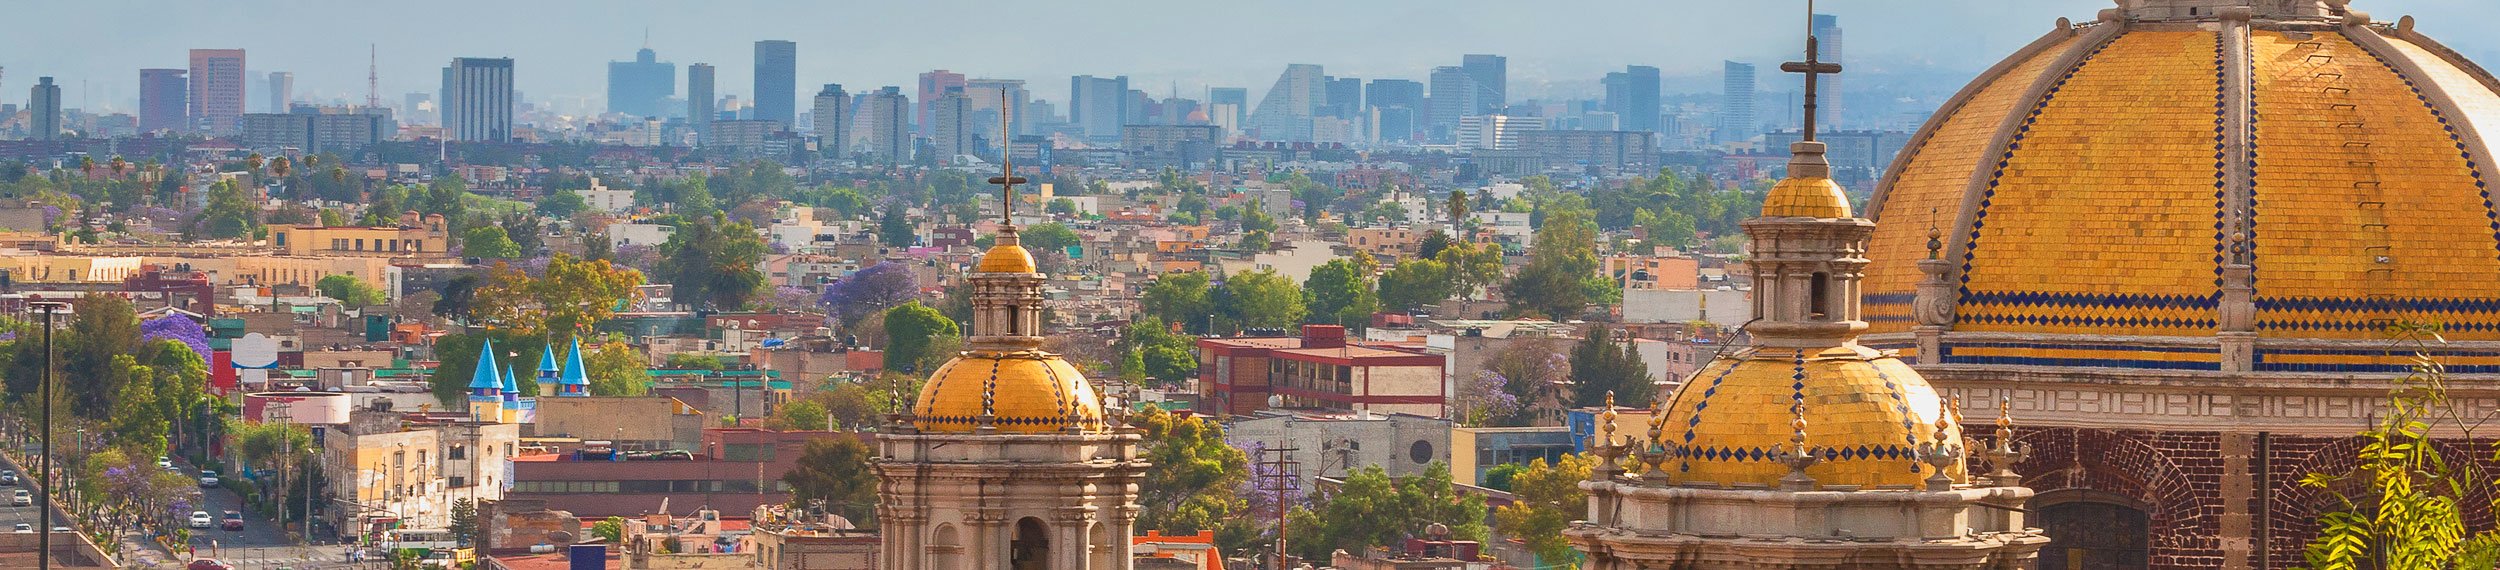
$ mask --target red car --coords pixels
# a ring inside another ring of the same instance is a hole
[[[237,511],[224,511],[220,526],[221,529],[231,531],[239,531],[244,529],[244,520],[242,514]]]
[[[185,570],[235,570],[235,566],[210,558],[200,558],[193,561],[186,565]]]

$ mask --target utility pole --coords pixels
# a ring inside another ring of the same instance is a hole
[[[41,407],[41,453],[40,462],[41,489],[37,495],[39,515],[38,535],[39,569],[50,570],[51,552],[49,548],[52,524],[52,457],[53,372],[55,365],[53,329],[55,311],[61,304],[56,302],[39,302],[33,304],[41,309],[43,314],[45,365],[40,395],[43,401]]]
[[[1274,493],[1276,530],[1276,538],[1273,555],[1273,570],[1284,570],[1286,551],[1285,533],[1286,527],[1286,514],[1288,510],[1287,491],[1298,488],[1299,462],[1290,459],[1297,448],[1260,449],[1260,464],[1268,468],[1267,473],[1259,476],[1262,489]]]

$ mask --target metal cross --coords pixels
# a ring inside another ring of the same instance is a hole
[[[1818,113],[1816,99],[1818,77],[1822,74],[1841,74],[1842,66],[1835,62],[1823,62],[1819,60],[1819,39],[1813,33],[1814,0],[1807,0],[1807,37],[1805,62],[1784,62],[1780,68],[1784,72],[1805,74],[1804,93],[1804,118],[1802,134],[1802,141],[1814,141]]]
[[[1012,212],[1015,196],[1013,185],[1028,182],[1026,178],[1014,175],[1012,159],[1012,142],[1002,141],[1002,156],[1004,167],[1001,176],[989,178],[986,182],[1002,186],[1002,222],[1012,225]],[[1001,91],[1001,127],[1000,136],[1004,139],[1012,136],[1010,117],[1013,111],[1011,102],[1004,90]]]

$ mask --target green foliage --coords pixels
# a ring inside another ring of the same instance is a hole
[[[1271,269],[1254,272],[1246,270],[1231,277],[1224,285],[1231,303],[1228,312],[1235,316],[1241,328],[1289,328],[1301,322],[1307,311],[1301,287]]]
[[[315,289],[325,296],[338,300],[351,309],[383,304],[387,301],[383,292],[367,284],[361,279],[351,276],[341,274],[324,277],[316,283]]]
[[[1586,332],[1585,337],[1571,349],[1569,359],[1573,391],[1572,405],[1577,408],[1602,406],[1607,396],[1612,393],[1617,405],[1638,408],[1648,407],[1656,391],[1656,386],[1630,340],[1618,345],[1611,340],[1611,328],[1601,325]]]
[[[261,227],[259,208],[251,199],[244,188],[231,180],[222,180],[211,186],[206,204],[201,211],[187,222],[183,232],[195,238],[220,239],[235,239],[249,236]]]
[[[2500,532],[2468,530],[2460,499],[2491,493],[2494,481],[2478,477],[2471,463],[2454,467],[2429,435],[2435,431],[2461,431],[2468,442],[2476,439],[2473,429],[2489,417],[2471,413],[2448,395],[2449,378],[2442,365],[2419,348],[2424,340],[2442,342],[2435,327],[2399,324],[2394,330],[2401,340],[2415,343],[2414,372],[2396,382],[2377,422],[2359,435],[2364,442],[2354,471],[2342,474],[2312,473],[2299,480],[2301,486],[2319,490],[2337,505],[2320,515],[2318,534],[2304,550],[2305,570],[2373,570],[2381,568],[2490,568],[2500,557]]]
[[[1435,260],[1448,267],[1452,295],[1462,297],[1473,297],[1479,291],[1500,282],[1503,276],[1505,253],[1497,246],[1457,242],[1448,245],[1436,255]]]
[[[1075,202],[1071,199],[1062,197],[1050,201],[1046,207],[1046,212],[1053,215],[1066,216],[1075,215],[1078,210]]]
[[[1140,529],[1158,529],[1166,535],[1193,535],[1201,531],[1253,524],[1245,516],[1250,506],[1236,491],[1245,487],[1250,475],[1247,453],[1225,441],[1222,427],[1202,417],[1181,418],[1149,406],[1133,418],[1144,431],[1141,459],[1150,464],[1138,486],[1140,511],[1137,525]]]
[[[1359,333],[1366,328],[1371,314],[1379,310],[1380,302],[1372,281],[1375,263],[1369,255],[1358,252],[1354,258],[1333,259],[1314,269],[1304,284],[1306,309],[1305,324],[1341,324],[1351,333]]]
[[[737,310],[746,306],[749,300],[760,294],[766,283],[759,267],[766,249],[755,228],[742,223],[726,222],[706,215],[682,226],[660,249],[662,258],[653,272],[657,280],[674,284],[674,297],[679,303],[716,310]]]
[[[1525,464],[1515,463],[1503,463],[1487,469],[1480,482],[1483,487],[1507,492],[1511,490],[1511,482],[1520,472],[1526,468]]]
[[[879,235],[882,242],[889,247],[898,248],[910,247],[917,244],[917,236],[913,225],[906,216],[905,208],[900,205],[888,205],[879,222]]]
[[[801,399],[788,402],[779,407],[768,420],[768,428],[779,430],[820,431],[829,429],[825,407],[813,401]]]
[[[612,516],[594,523],[591,529],[591,534],[603,540],[609,544],[621,544],[625,522],[621,517]]]
[[[435,351],[439,364],[428,380],[432,392],[447,410],[466,411],[468,386],[473,377],[484,341],[491,339],[497,352],[494,356],[498,365],[513,369],[517,387],[524,394],[536,394],[534,367],[539,360],[539,354],[546,349],[547,338],[542,334],[529,333],[507,328],[492,328],[479,331],[443,335],[436,340]]]
[[[509,238],[503,227],[491,225],[482,225],[470,229],[464,234],[462,245],[463,256],[490,259],[507,259],[521,256],[521,246]]]
[[[892,370],[915,370],[939,339],[960,336],[958,324],[932,308],[924,306],[915,300],[889,309],[884,316],[885,331],[889,338],[889,345],[883,356],[885,368]]]
[[[1213,314],[1214,305],[1209,295],[1210,275],[1202,270],[1164,274],[1158,277],[1140,296],[1141,306],[1145,312],[1164,322],[1182,323],[1185,331],[1195,334],[1208,334],[1212,332],[1207,317]]]
[[[1447,526],[1456,540],[1486,541],[1489,532],[1484,522],[1488,510],[1481,496],[1460,494],[1452,486],[1448,465],[1436,462],[1425,475],[1393,480],[1376,464],[1347,475],[1340,491],[1319,498],[1310,505],[1292,509],[1287,516],[1287,544],[1297,554],[1307,559],[1323,559],[1334,550],[1358,552],[1371,547],[1394,545],[1408,538],[1424,536],[1424,529],[1435,522]]]
[[[1118,351],[1126,356],[1121,365],[1122,377],[1144,385],[1143,380],[1151,379],[1154,385],[1171,386],[1182,384],[1197,374],[1198,362],[1193,350],[1195,338],[1171,333],[1167,324],[1156,316],[1146,315],[1131,323],[1119,343]]]
[[[646,394],[650,383],[648,373],[647,360],[641,351],[626,343],[612,341],[597,345],[597,349],[585,355],[584,365],[588,370],[589,392],[595,396],[638,396]]]
[[[1420,310],[1423,306],[1442,303],[1451,297],[1454,284],[1452,275],[1448,265],[1430,258],[1402,261],[1382,275],[1379,280],[1378,295],[1382,308],[1391,311],[1410,312]]]
[[[809,440],[793,468],[781,478],[792,487],[792,505],[804,509],[812,500],[823,500],[827,511],[844,517],[865,528],[872,528],[876,524],[875,507],[877,497],[878,477],[869,469],[875,458],[873,450],[859,438],[848,436],[833,436]]]
[[[1556,321],[1578,318],[1592,301],[1589,288],[1584,285],[1587,278],[1597,276],[1600,265],[1596,255],[1597,225],[1589,219],[1591,213],[1566,199],[1539,209],[1546,214],[1545,223],[1537,230],[1530,250],[1531,262],[1502,287],[1514,314],[1539,316]]]
[[[1542,565],[1565,564],[1564,568],[1575,568],[1578,555],[1561,534],[1572,522],[1587,513],[1587,495],[1576,485],[1589,478],[1593,463],[1587,456],[1574,454],[1561,457],[1550,466],[1544,459],[1537,459],[1514,471],[1507,481],[1509,490],[1518,495],[1519,500],[1498,510],[1496,514],[1497,528],[1506,536],[1524,541]]]
[[[450,520],[448,529],[454,537],[456,544],[465,545],[471,544],[478,534],[478,512],[476,502],[470,498],[462,497],[453,500],[449,516]]]

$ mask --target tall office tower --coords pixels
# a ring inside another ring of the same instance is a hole
[[[951,90],[962,90],[966,85],[966,78],[962,74],[941,69],[918,74],[918,97],[920,102],[914,116],[914,123],[917,127],[915,132],[924,137],[934,137],[934,131],[930,124],[933,108],[944,95]]]
[[[1151,97],[1142,90],[1131,89],[1127,92],[1123,115],[1122,126],[1150,124],[1156,114],[1155,109],[1157,105]]]
[[[403,101],[403,109],[400,116],[405,118],[412,124],[439,124],[439,103],[435,102],[430,94],[419,92],[405,94]]]
[[[187,88],[186,69],[141,69],[140,74],[140,107],[139,128],[140,132],[175,131],[188,131],[187,110]]]
[[[819,138],[818,155],[837,159],[848,158],[849,136],[851,129],[851,96],[838,84],[827,84],[814,96],[812,111],[812,128]]]
[[[1024,108],[1030,99],[1023,80],[1005,79],[971,79],[966,82],[964,91],[974,110],[973,132],[985,134],[993,142],[1008,141],[1012,135],[1028,134],[1030,122],[1023,111],[1007,112]],[[999,133],[1002,112],[1008,133]]]
[[[292,88],[294,76],[291,72],[271,72],[267,74],[268,95],[268,112],[281,114],[291,112]]]
[[[1603,81],[1606,91],[1605,110],[1616,114],[1620,121],[1620,130],[1648,132],[1660,132],[1659,121],[1661,112],[1659,95],[1660,85],[1659,69],[1648,66],[1627,66],[1626,71],[1607,74]]]
[[[31,88],[29,110],[32,115],[29,134],[29,140],[51,140],[61,138],[61,95],[59,86],[54,84],[52,76],[39,77],[38,83]]]
[[[795,117],[795,97],[797,88],[795,80],[796,42],[781,40],[763,40],[755,43],[754,68],[753,119],[777,121],[785,127],[792,125]]]
[[[444,124],[455,141],[511,141],[516,98],[513,85],[514,63],[511,58],[456,58],[443,70],[444,80],[441,95]]]
[[[1843,124],[1843,76],[1838,74],[1822,76],[1818,81],[1818,130],[1840,130]],[[1818,47],[1818,61],[1840,63],[1844,61],[1844,35],[1835,15],[1815,14],[1811,20],[1812,32],[1817,39]]]
[[[1724,65],[1724,84],[1717,131],[1712,140],[1719,142],[1743,141],[1751,139],[1760,129],[1755,112],[1756,86],[1755,65],[1726,61]]]
[[[1263,98],[1251,115],[1250,126],[1258,139],[1270,141],[1311,141],[1311,120],[1316,109],[1325,104],[1327,95],[1322,66],[1311,64],[1290,64]]]
[[[646,47],[638,50],[634,61],[626,62],[612,61],[608,63],[607,111],[643,118],[664,117],[672,111],[666,107],[666,100],[675,95],[676,89],[674,63],[657,61],[655,51]]]
[[[1481,91],[1472,77],[1467,74],[1465,68],[1454,66],[1435,67],[1429,76],[1430,91],[1426,112],[1427,140],[1433,142],[1448,142],[1452,140],[1462,117],[1478,113]]]
[[[714,66],[703,63],[689,64],[687,71],[687,114],[688,126],[697,134],[698,145],[709,143],[710,123],[716,118],[714,84]]]
[[[1230,105],[1234,112],[1231,118],[1232,124],[1237,127],[1246,121],[1248,105],[1246,88],[1232,87],[1208,88],[1208,103],[1211,107],[1215,105]],[[1216,117],[1215,121],[1222,122],[1223,117]]]
[[[1100,78],[1088,75],[1071,77],[1071,93],[1069,101],[1069,122],[1078,128],[1088,142],[1117,143],[1122,126],[1128,114],[1128,77]]]
[[[1378,79],[1370,82],[1366,89],[1365,107],[1371,120],[1370,131],[1376,141],[1409,142],[1416,140],[1416,120],[1425,110],[1424,84],[1412,80]]]
[[[1358,78],[1341,78],[1329,76],[1323,78],[1326,101],[1323,109],[1314,113],[1323,116],[1346,118],[1358,118],[1363,109],[1363,82]]]
[[[928,127],[932,134],[930,139],[940,165],[947,164],[957,155],[980,155],[984,145],[976,144],[973,126],[970,121],[974,112],[970,100],[961,88],[953,88],[941,94],[935,102],[924,104],[923,108],[929,110],[931,117]]]
[[[1477,109],[1468,114],[1498,114],[1506,112],[1506,89],[1507,81],[1506,58],[1499,55],[1469,54],[1463,56],[1462,67],[1468,76],[1476,82],[1477,92]]]
[[[888,164],[897,164],[909,161],[913,138],[907,123],[910,113],[910,106],[907,95],[901,92],[899,86],[886,86],[871,94],[867,100],[866,108],[861,111],[860,118],[870,129],[868,141],[876,161]]]
[[[241,49],[192,49],[190,53],[188,116],[197,123],[193,127],[210,134],[229,134],[237,132],[245,104],[245,52]]]

